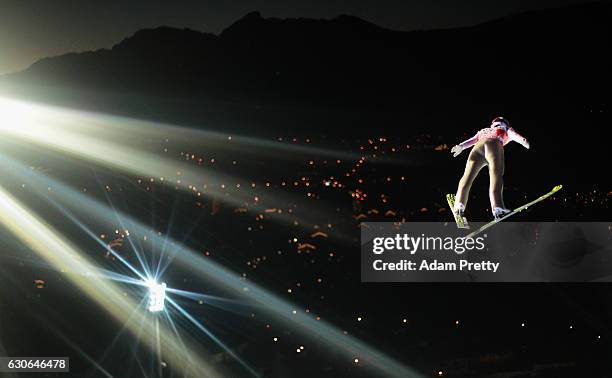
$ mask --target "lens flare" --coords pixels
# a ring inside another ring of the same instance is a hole
[[[52,266],[63,273],[74,284],[96,302],[119,322],[124,325],[137,337],[139,324],[153,329],[154,325],[153,321],[143,313],[134,310],[138,307],[136,303],[124,296],[119,287],[107,280],[102,279],[97,276],[97,268],[84,254],[43,221],[39,219],[0,186],[0,223],[30,247]],[[221,377],[219,373],[208,364],[204,360],[200,355],[189,351],[185,352],[180,349],[176,338],[167,328],[160,328],[159,337],[163,340],[163,344],[168,346],[165,350],[165,358],[169,360],[176,369],[188,375]],[[143,333],[139,337],[154,353],[156,350],[156,339],[153,334]]]
[[[184,376],[211,377],[222,375],[207,363],[207,358],[196,345],[185,345],[186,341],[179,337],[173,322],[169,322],[170,327],[162,325],[155,313],[168,314],[167,303],[219,344],[224,345],[204,324],[167,296],[165,284],[159,284],[158,270],[153,267],[156,274],[152,276],[146,270],[142,275],[155,278],[142,284],[148,289],[150,311],[134,312],[138,307],[133,300],[124,296],[118,286],[119,282],[105,279],[93,262],[55,230],[41,220],[6,191],[0,187],[0,222],[53,266],[64,273],[78,287],[145,343],[154,353],[161,354],[161,346],[165,346],[164,359]],[[132,174],[149,177],[165,177],[164,184],[191,190],[206,185],[208,189],[204,194],[238,206],[253,199],[244,194],[225,192],[218,187],[222,182],[235,182],[236,178],[228,175],[190,167],[141,148],[113,139],[113,133],[121,128],[98,115],[0,99],[0,113],[10,114],[0,126],[0,134],[41,146],[48,149]],[[251,281],[245,282],[242,276],[202,256],[195,251],[170,238],[153,234],[150,241],[160,246],[170,242],[175,250],[173,266],[200,275],[249,303],[259,307],[269,316],[282,322],[294,331],[315,339],[334,350],[343,353],[351,361],[357,354],[364,366],[381,376],[420,377],[420,374],[362,341],[344,333],[333,325],[297,309],[296,305],[283,299]],[[96,222],[114,225],[118,220],[140,234],[148,234],[150,230],[148,226],[51,178],[7,157],[2,157],[25,182],[34,183],[33,188],[53,188],[53,199],[46,193],[39,193],[41,197],[55,205],[69,219],[80,224],[80,220],[70,214],[66,209],[80,213],[84,220],[95,214]],[[274,200],[280,206],[301,202],[282,193],[273,193]],[[327,211],[309,203],[303,207],[309,215],[319,217]],[[125,119],[131,125],[125,129],[147,136],[147,127],[136,128],[136,122]],[[296,215],[273,213],[271,217],[295,222]],[[257,374],[245,364],[228,348],[223,348],[254,375]],[[301,224],[313,223],[308,217],[302,216]],[[253,208],[264,211],[262,206],[253,203]],[[156,332],[139,332],[143,327]]]
[[[386,355],[382,352],[355,337],[346,334],[336,327],[303,311],[297,311],[299,306],[284,300],[251,281],[245,282],[241,276],[214,262],[175,240],[155,233],[151,234],[148,226],[131,217],[96,200],[92,199],[80,192],[44,174],[29,169],[13,159],[0,154],[0,158],[17,169],[20,179],[33,188],[43,188],[52,187],[55,194],[54,200],[63,207],[70,208],[84,216],[88,214],[96,214],[96,220],[111,226],[118,222],[127,226],[136,234],[149,235],[151,242],[160,245],[166,243],[172,244],[176,252],[172,268],[194,272],[214,282],[226,290],[230,290],[245,302],[256,306],[272,317],[286,324],[295,331],[323,342],[332,350],[345,354],[352,359],[356,354],[365,362],[364,367],[386,376],[411,377],[422,377],[418,372]],[[40,195],[47,197],[47,193],[41,190]]]

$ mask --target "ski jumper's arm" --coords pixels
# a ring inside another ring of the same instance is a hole
[[[472,138],[466,140],[455,146],[451,149],[451,153],[453,153],[453,157],[457,157],[463,151],[469,148],[478,142],[479,136],[479,134],[475,134]]]
[[[509,128],[507,132],[508,134],[509,139],[516,142],[520,144],[524,147],[528,149],[530,148],[530,145],[526,138],[517,133],[513,128]]]
[[[469,148],[478,142],[478,134],[477,134],[472,137],[460,143],[459,145],[463,151],[468,148]]]

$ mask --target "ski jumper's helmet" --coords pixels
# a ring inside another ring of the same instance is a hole
[[[510,127],[510,123],[506,118],[502,117],[497,117],[492,120],[491,125],[493,127],[497,126],[501,126]]]

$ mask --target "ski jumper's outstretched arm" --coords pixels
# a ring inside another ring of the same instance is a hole
[[[477,134],[472,137],[466,140],[455,146],[451,149],[451,153],[452,152],[454,157],[456,157],[464,150],[469,148],[478,142],[478,134]]]
[[[517,133],[513,128],[509,128],[507,132],[508,136],[511,141],[514,141],[520,144],[524,147],[528,149],[530,148],[530,145],[526,138]]]
[[[479,138],[478,139],[478,134],[477,134],[472,137],[460,143],[459,146],[464,150],[471,147],[472,146],[478,142]]]

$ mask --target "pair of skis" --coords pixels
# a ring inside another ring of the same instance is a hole
[[[479,234],[498,223],[526,209],[551,196],[562,189],[562,185],[557,185],[550,191],[541,196],[536,199],[513,210],[509,213],[484,225],[467,235],[466,237],[470,238]],[[453,194],[447,194],[446,197],[451,210],[454,215],[458,228],[468,229],[470,228],[466,218],[462,216],[454,211],[455,195]]]

